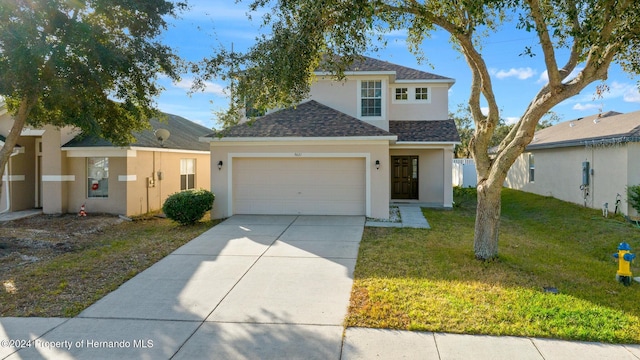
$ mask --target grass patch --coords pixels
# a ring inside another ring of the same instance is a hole
[[[499,260],[487,263],[475,260],[473,250],[473,232],[475,216],[474,193],[468,190],[456,193],[456,206],[453,211],[423,210],[433,229],[365,228],[354,276],[355,280],[346,325],[458,333],[542,337],[615,343],[640,343],[640,283],[625,287],[615,281],[616,263],[612,257],[621,241],[629,241],[634,253],[640,249],[640,230],[627,224],[622,217],[603,219],[600,212],[546,197],[505,189],[503,193]],[[559,294],[545,292],[544,287],[556,287]],[[637,277],[640,272],[635,265],[631,268]]]
[[[173,251],[219,222],[218,220],[202,221],[190,226],[180,226],[170,220],[151,217],[143,217],[131,222],[125,222],[111,226],[103,231],[88,236],[92,237],[81,247],[47,260],[12,269],[1,275],[0,298],[0,316],[73,317],[102,297]]]

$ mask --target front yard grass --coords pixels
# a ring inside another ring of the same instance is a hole
[[[36,316],[43,317],[74,317],[90,305],[118,287],[123,283],[173,251],[218,223],[218,220],[201,221],[191,226],[180,226],[170,220],[153,217],[140,217],[131,222],[124,222],[94,234],[79,248],[47,260],[18,267],[0,275],[0,316],[5,317],[11,316],[26,317]]]
[[[626,223],[621,216],[605,219],[600,212],[551,198],[505,189],[503,193],[499,259],[488,263],[475,260],[473,250],[473,236],[475,209],[474,192],[467,190],[457,192],[455,200],[458,205],[453,211],[422,209],[433,229],[366,228],[360,248],[346,326],[355,326],[473,334],[526,336],[615,343],[640,343],[640,285],[636,281],[628,288],[615,281],[617,263],[612,257],[621,241],[629,242],[635,254],[640,250],[640,230]],[[632,270],[635,276],[640,276],[639,268],[634,264]],[[544,288],[556,288],[558,293],[547,292]]]

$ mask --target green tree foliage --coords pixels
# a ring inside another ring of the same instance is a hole
[[[256,108],[272,108],[294,104],[307,96],[314,71],[320,65],[339,79],[344,76],[344,70],[357,56],[372,51],[371,40],[389,31],[406,30],[409,49],[422,58],[421,45],[438,28],[449,33],[451,41],[467,62],[472,81],[468,104],[474,124],[474,133],[469,143],[470,153],[475,160],[478,177],[478,201],[474,239],[475,254],[478,259],[487,260],[497,257],[500,220],[500,193],[509,168],[531,141],[540,119],[557,104],[575,95],[595,81],[606,80],[609,67],[614,61],[629,73],[638,74],[640,70],[639,46],[640,42],[640,2],[635,0],[463,0],[456,1],[416,0],[323,0],[254,0],[249,3],[253,10],[270,6],[264,18],[269,34],[259,39],[254,47],[237,59],[245,70],[236,89],[235,100],[252,99]],[[536,35],[535,46],[513,49],[514,52],[534,55],[547,70],[549,81],[541,87],[498,146],[494,155],[490,156],[488,152],[501,121],[499,103],[494,93],[491,74],[481,51],[482,44],[506,26],[513,32],[522,31]],[[209,75],[220,72],[226,58],[220,54],[206,63]]]
[[[70,125],[80,129],[85,133],[99,135],[117,144],[125,144],[133,140],[131,132],[145,128],[150,117],[158,115],[153,99],[162,89],[154,82],[161,73],[177,81],[181,67],[180,59],[166,46],[159,42],[158,36],[167,26],[166,17],[177,15],[186,4],[160,0],[10,0],[0,2],[0,96],[5,98],[7,108],[14,117],[14,124],[0,152],[0,175],[24,125],[28,124],[38,126],[50,124],[60,127]]]
[[[628,202],[640,215],[640,185],[633,185],[627,187],[627,194]]]
[[[166,216],[172,220],[177,222],[182,225],[190,225],[195,223],[203,217],[207,211],[211,210],[215,199],[214,193],[203,189],[198,190],[188,190],[172,194],[166,199],[162,209]]]

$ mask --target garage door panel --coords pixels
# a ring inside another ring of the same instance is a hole
[[[330,214],[341,215],[365,215],[365,162],[363,158],[308,158],[304,159],[286,158],[238,158],[233,160],[233,190],[234,214],[297,214],[320,215]]]

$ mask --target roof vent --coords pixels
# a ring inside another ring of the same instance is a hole
[[[572,128],[576,125],[572,122],[570,122],[569,126]]]
[[[596,117],[593,121],[594,124],[598,124],[600,122],[599,117],[597,119]]]

